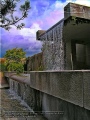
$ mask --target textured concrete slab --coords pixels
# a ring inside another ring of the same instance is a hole
[[[88,70],[66,70],[62,71],[44,71],[40,72],[34,71],[30,72],[30,77],[27,77],[29,84],[25,83],[24,85],[25,79],[24,82],[21,82],[20,82],[23,78],[21,76],[20,81],[17,76],[17,81],[12,80],[14,78],[13,75],[11,80],[10,81],[10,89],[14,90],[16,93],[24,99],[26,99],[26,95],[27,96],[28,100],[27,101],[29,100],[32,101],[29,99],[30,95],[30,94],[28,95],[29,90],[32,91],[31,88],[33,88],[37,91],[38,90],[41,92],[43,92],[66,101],[72,103],[76,105],[78,105],[87,109],[90,110],[90,71]],[[26,94],[25,96],[24,94],[23,94],[25,90]],[[18,85],[19,81],[20,83]],[[28,87],[26,86],[28,85]],[[29,88],[30,86],[30,90]]]
[[[86,71],[88,72],[84,72],[83,74],[84,88],[84,107],[89,110],[90,110],[90,71]]]
[[[41,91],[61,99],[75,104],[80,106],[83,107],[83,73],[78,71],[79,72],[75,71],[69,72],[69,71],[67,72],[63,71],[65,72],[56,71],[52,72],[52,71],[50,72],[33,72],[29,73],[31,74],[30,82],[30,86],[33,88]]]
[[[64,15],[65,19],[66,19],[71,16],[73,16],[81,18],[89,19],[90,21],[90,7],[88,6],[86,6],[78,4],[72,3],[70,3],[66,5],[64,9]]]

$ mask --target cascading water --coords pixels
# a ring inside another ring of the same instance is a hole
[[[63,30],[63,27],[64,21],[61,21],[60,23],[50,30],[45,33],[42,37],[41,39],[43,39],[43,57],[44,65],[46,70],[64,70],[64,49],[63,36],[63,32],[62,34]]]
[[[17,82],[12,80],[12,79],[10,79],[10,90],[9,90],[9,93],[11,98],[10,99],[17,100],[20,101],[20,103],[22,106],[24,106],[24,109],[28,109],[30,111],[34,113],[34,111],[28,106],[27,103],[24,101],[26,97],[26,95],[25,95],[25,90],[23,90],[25,87],[24,87],[26,85],[20,84]],[[19,90],[18,87],[22,87],[22,91],[17,91]],[[22,96],[18,96],[18,92],[21,92],[21,94]],[[29,91],[26,93],[29,94]],[[22,96],[23,96],[23,99],[22,99]],[[22,93],[22,92],[24,92]],[[19,86],[18,86],[19,85]],[[23,86],[23,87],[22,86]]]
[[[13,91],[13,82],[10,78],[9,82],[10,80],[9,85],[10,83],[10,90]]]

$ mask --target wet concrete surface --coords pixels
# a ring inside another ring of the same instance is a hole
[[[9,89],[0,89],[0,120],[48,120],[41,115],[41,114],[39,115],[35,113],[34,112],[31,108],[24,103],[24,101],[22,101],[18,96],[14,96],[16,95],[12,93],[14,92],[11,93]]]

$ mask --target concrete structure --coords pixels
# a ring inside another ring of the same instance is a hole
[[[64,15],[65,19],[70,18],[68,17],[73,16],[81,18],[90,19],[90,6],[85,6],[73,3],[70,3],[64,7]]]
[[[19,95],[34,111],[40,114],[42,114],[49,120],[89,120],[90,118],[90,71],[73,71],[71,70],[67,71],[63,70],[65,71],[43,71],[41,72],[33,71],[27,74],[18,75],[11,73],[5,73],[6,78],[9,80],[10,90],[13,91]]]
[[[90,8],[75,4],[71,3],[70,3],[64,8],[65,12],[65,18],[52,27],[48,30],[46,32],[44,31],[37,32],[37,37],[38,39],[43,41],[44,42],[43,47],[43,58],[44,66],[46,71],[41,71],[43,72],[37,71],[27,72],[27,74],[24,74],[18,75],[14,73],[6,72],[5,75],[6,79],[9,80],[10,90],[14,91],[36,112],[40,114],[42,114],[49,120],[90,120],[90,70],[70,70],[73,69],[90,69],[90,58],[89,54],[90,48],[90,23],[90,16],[89,12]],[[77,13],[70,13],[73,11],[77,11],[82,12],[83,8],[83,11],[87,11],[87,13],[78,15]],[[69,14],[68,11],[71,11]],[[80,22],[79,24],[77,23]],[[67,69],[69,70],[64,70]]]
[[[82,69],[90,69],[90,53],[89,55],[90,47],[90,7],[76,4],[72,3],[70,3],[64,7],[64,19],[61,20],[49,29],[48,30],[41,33],[41,30],[37,32],[37,39],[43,41],[43,58],[44,62],[45,70],[58,70]],[[39,33],[40,31],[40,35]]]
[[[43,53],[41,53],[43,52],[39,53],[27,58],[26,60],[26,64],[25,67],[26,65],[26,70],[24,71],[40,71],[44,70],[43,61]]]

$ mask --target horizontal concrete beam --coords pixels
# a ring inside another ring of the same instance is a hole
[[[22,83],[28,84],[30,87],[30,74],[21,74],[19,75],[15,73],[11,72],[12,73],[8,72],[5,72],[4,75],[9,78],[19,82]]]
[[[9,77],[13,75],[16,75],[16,72],[6,72],[8,71],[4,72],[4,75],[7,77]]]
[[[71,16],[79,17],[80,18],[84,18],[90,20],[90,6],[86,6],[78,4],[72,3],[68,3],[64,8],[64,18],[66,19],[70,17]]]

